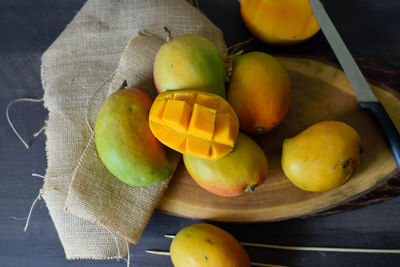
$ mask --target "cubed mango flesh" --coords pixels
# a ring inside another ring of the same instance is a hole
[[[212,139],[214,131],[215,120],[216,114],[216,110],[200,105],[196,103],[193,108],[193,112],[188,130],[188,134],[208,140]]]
[[[181,100],[170,100],[166,102],[165,108],[162,114],[162,121],[167,125],[171,127],[176,127],[181,129],[185,131],[188,127],[190,118],[191,116],[192,109],[185,101]]]
[[[231,152],[236,143],[239,131],[239,123],[236,113],[226,100],[216,94],[193,90],[178,90],[176,91],[169,91],[159,94],[152,105],[149,116],[149,122],[150,128],[156,138],[165,145],[181,153],[212,160],[217,160],[225,156]]]

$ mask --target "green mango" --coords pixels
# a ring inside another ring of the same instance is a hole
[[[99,156],[107,169],[116,177],[126,184],[134,186],[146,186],[161,182],[167,179],[173,173],[173,166],[168,160],[166,153],[166,149],[154,136],[149,128],[148,119],[150,109],[153,101],[148,95],[137,89],[121,89],[109,96],[103,104],[96,118],[95,135],[96,148]]]

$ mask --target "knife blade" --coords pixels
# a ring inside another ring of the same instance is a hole
[[[316,18],[319,23],[321,29],[345,73],[351,84],[361,108],[366,109],[371,111],[379,123],[388,142],[394,158],[397,164],[398,169],[400,170],[400,136],[398,131],[382,105],[377,99],[368,84],[365,78],[361,72],[351,54],[347,48],[325,10],[323,6],[319,0],[310,0],[311,7]]]

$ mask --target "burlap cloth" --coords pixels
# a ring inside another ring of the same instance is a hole
[[[143,1],[89,0],[57,39],[43,55],[41,72],[44,91],[44,103],[49,112],[46,130],[47,139],[46,146],[48,165],[41,193],[46,203],[64,248],[67,259],[102,259],[119,258],[128,252],[130,243],[137,243],[151,215],[161,198],[168,182],[148,187],[131,187],[124,184],[110,174],[100,161],[96,152],[93,133],[97,112],[106,97],[126,79],[130,87],[135,87],[144,91],[154,98],[156,94],[153,83],[152,70],[155,54],[164,41],[164,26],[168,27],[173,36],[189,33],[200,34],[211,40],[220,50],[224,56],[226,52],[222,32],[194,7],[184,0],[151,0]],[[171,161],[177,162],[176,158],[171,157]]]

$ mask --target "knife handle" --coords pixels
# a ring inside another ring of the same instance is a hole
[[[398,131],[390,118],[384,108],[380,102],[359,102],[360,106],[364,109],[367,109],[371,111],[377,120],[381,127],[388,142],[394,158],[397,164],[399,171],[400,169],[400,136]]]

